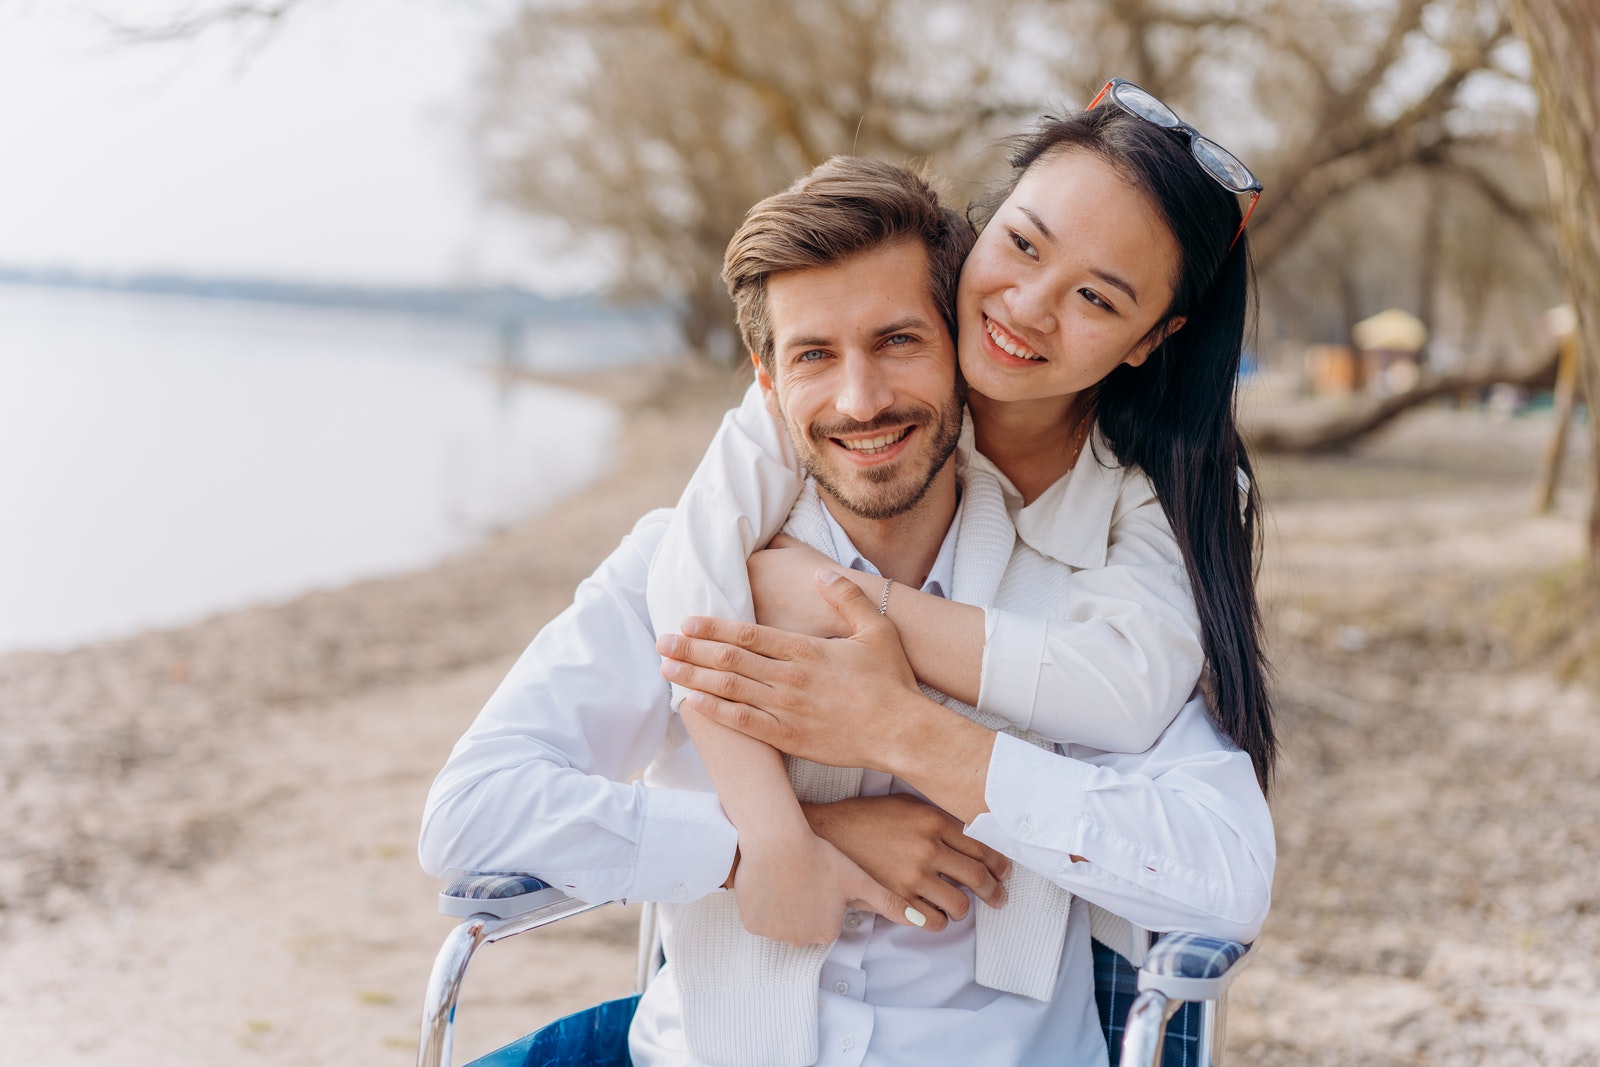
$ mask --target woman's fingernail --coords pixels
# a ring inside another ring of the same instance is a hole
[[[843,576],[836,571],[824,568],[817,571],[817,579],[821,585],[832,585],[845,580]]]
[[[916,909],[911,907],[907,907],[904,913],[907,920],[917,927],[924,927],[927,921],[926,917],[923,913]]]

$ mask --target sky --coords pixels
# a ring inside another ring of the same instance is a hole
[[[158,20],[162,12],[220,6],[212,0],[0,0],[0,265],[121,273],[151,270],[373,284],[480,284],[514,282],[547,292],[582,291],[598,283],[597,271],[556,256],[549,234],[482,200],[468,142],[473,88],[485,45],[506,0],[303,0],[279,30],[264,39],[259,30],[231,24],[173,43],[129,42],[108,28],[105,17]]]

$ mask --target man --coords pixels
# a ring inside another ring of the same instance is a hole
[[[424,867],[442,878],[460,872],[529,871],[585,899],[660,900],[668,964],[641,1002],[631,1040],[638,1064],[838,1064],[1103,1063],[1106,1055],[1093,1004],[1086,905],[1037,876],[1026,902],[1016,892],[982,929],[961,896],[924,928],[850,911],[834,944],[793,951],[745,934],[722,886],[733,878],[737,838],[669,701],[643,596],[650,558],[666,521],[649,515],[577,593],[576,603],[538,636],[455,750],[430,793],[420,849]],[[760,245],[763,226],[783,227],[813,251],[814,266],[789,266],[767,278],[766,323],[777,343],[760,379],[813,479],[787,530],[839,560],[942,594],[1000,579],[1014,540],[997,488],[952,463],[961,410],[950,329],[955,274],[935,268],[967,239],[924,183],[901,168],[844,158],[827,163],[788,191],[787,212],[753,211],[729,252]],[[991,903],[1006,862],[958,833],[906,783],[881,772],[845,772],[809,765],[805,788],[823,797],[814,824],[863,865],[917,837],[943,856],[935,869]],[[1149,862],[1165,862],[1174,835],[1223,840],[1254,815],[1248,797],[1235,812],[1223,786],[1204,804],[1161,792],[1155,778],[1186,763],[1202,708],[1173,738],[1117,768],[1129,826],[1149,825]],[[1155,895],[1129,871],[1127,901],[1145,923],[1216,911],[1213,871],[1166,872],[1196,886]],[[1220,761],[1254,785],[1212,732],[1196,775]],[[1050,818],[1053,794],[1019,783],[1019,802]],[[1217,866],[1261,867],[1251,844],[1218,853]],[[1251,937],[1266,903],[1264,883],[1254,912],[1228,931]],[[1081,889],[1120,903],[1115,879]],[[1022,847],[1037,870],[1056,866],[1044,850]]]

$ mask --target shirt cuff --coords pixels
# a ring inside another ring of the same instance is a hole
[[[985,639],[977,706],[979,710],[999,716],[1025,730],[1031,729],[1041,667],[1044,660],[1048,629],[1046,621],[1009,612],[985,608]]]
[[[985,800],[989,810],[975,818],[966,834],[1050,879],[1071,864],[1071,854],[1082,854],[1082,812],[1091,766],[1007,734],[998,734],[995,741],[986,779]]]
[[[732,865],[738,836],[714,793],[656,787],[644,790],[646,798],[643,826],[633,886],[627,899],[679,903],[691,901],[722,887]]]

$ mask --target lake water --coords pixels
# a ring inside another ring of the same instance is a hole
[[[0,286],[0,649],[60,647],[199,618],[214,612],[427,565],[549,505],[604,472],[619,416],[609,405],[581,394],[535,384],[506,384],[494,370],[500,341],[492,329],[422,318],[180,298]],[[640,327],[589,323],[529,331],[524,350],[573,366],[636,358],[661,338],[640,335]]]

